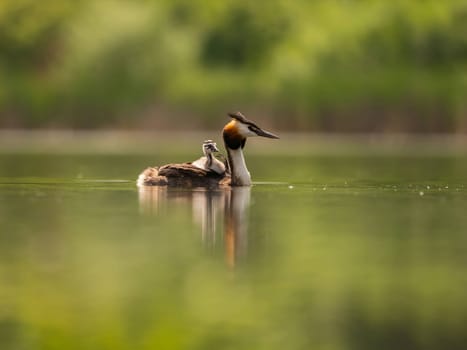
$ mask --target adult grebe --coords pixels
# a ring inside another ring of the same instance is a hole
[[[253,122],[249,120],[239,112],[227,114],[233,119],[223,128],[223,139],[227,151],[230,174],[227,170],[222,175],[211,169],[201,168],[190,163],[173,164],[169,164],[159,167],[146,168],[139,176],[137,182],[138,186],[147,185],[165,186],[208,187],[228,185],[235,186],[247,186],[251,185],[251,178],[247,168],[243,154],[243,150],[247,137],[260,136],[270,138],[278,139],[279,137],[267,131],[263,130]]]
[[[204,156],[193,162],[191,164],[201,169],[210,170],[215,172],[220,175],[222,175],[226,172],[226,168],[225,164],[215,157],[212,153],[220,152],[217,147],[216,143],[211,140],[207,140],[203,142],[202,148]]]

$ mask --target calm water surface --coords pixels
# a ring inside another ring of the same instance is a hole
[[[0,349],[7,349],[464,349],[467,341],[467,158],[462,156],[295,156],[291,157],[249,156],[247,160],[255,183],[254,187],[212,191],[157,188],[136,189],[134,179],[145,166],[168,160],[162,154],[158,160],[147,156],[34,155],[0,154]],[[170,160],[186,161],[187,155],[171,156]]]

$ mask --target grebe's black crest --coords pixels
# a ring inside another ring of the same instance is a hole
[[[237,111],[238,112],[232,112],[227,114],[232,118],[235,119],[245,124],[249,124],[257,127],[258,126],[251,121],[246,118],[241,112]]]

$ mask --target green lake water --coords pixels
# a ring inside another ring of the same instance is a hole
[[[144,167],[166,161],[183,161],[192,157],[182,154],[155,157],[147,155],[81,155],[9,154],[5,152],[0,155],[0,346],[1,350],[18,349],[70,350],[77,349],[455,349],[466,349],[467,335],[467,157],[462,155],[297,155],[291,156],[247,155],[247,162],[255,184],[251,187],[211,191],[136,187],[135,178]]]

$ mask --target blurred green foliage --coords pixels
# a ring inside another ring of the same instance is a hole
[[[255,119],[272,118],[278,127],[294,129],[357,131],[428,131],[447,132],[467,130],[467,5],[464,0],[437,1],[433,0],[390,1],[367,0],[294,1],[274,0],[265,3],[245,1],[117,0],[67,2],[59,0],[3,0],[0,4],[0,127],[68,126],[73,127],[176,125],[182,120],[188,126],[217,127],[220,114],[232,109],[240,109],[255,115]]]

